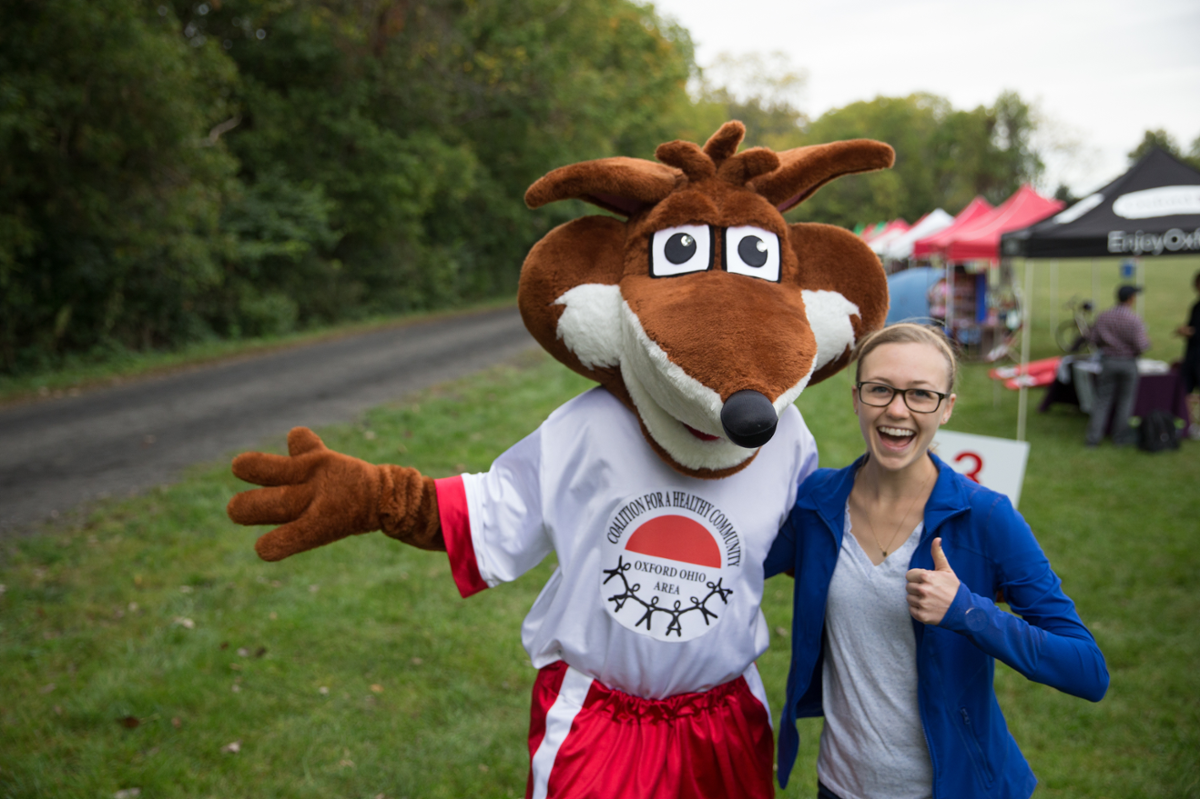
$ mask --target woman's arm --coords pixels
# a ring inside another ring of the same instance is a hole
[[[1079,616],[1024,519],[1012,507],[1006,498],[998,497],[986,521],[990,548],[997,556],[998,584],[988,587],[988,597],[972,592],[966,584],[958,583],[948,607],[944,605],[951,580],[959,582],[951,568],[948,575],[940,566],[933,571],[913,569],[909,574],[909,596],[914,618],[935,624],[917,613],[936,612],[939,603],[945,611],[936,625],[965,636],[986,653],[1008,665],[1027,678],[1092,701],[1099,701],[1107,691],[1109,677],[1102,653]],[[1004,611],[989,597],[999,588],[1017,617]]]

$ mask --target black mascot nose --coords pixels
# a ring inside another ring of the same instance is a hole
[[[772,403],[765,395],[753,390],[742,390],[734,393],[725,401],[721,413],[721,420],[726,435],[733,443],[746,448],[757,448],[768,442],[775,432],[778,418]]]

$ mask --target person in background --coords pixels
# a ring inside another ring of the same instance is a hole
[[[1190,419],[1188,430],[1188,437],[1193,440],[1200,440],[1200,394],[1195,393],[1200,389],[1200,335],[1196,335],[1200,328],[1200,298],[1191,308],[1188,322],[1176,329],[1176,334],[1184,338],[1186,342],[1185,353],[1181,369],[1181,375],[1188,404]],[[1196,272],[1193,282],[1193,287],[1200,295],[1200,272]]]
[[[1141,290],[1140,286],[1122,285],[1117,290],[1117,304],[1098,315],[1090,333],[1091,342],[1101,353],[1101,371],[1097,379],[1095,396],[1085,437],[1085,446],[1096,447],[1102,439],[1115,402],[1112,439],[1114,445],[1121,446],[1134,443],[1136,436],[1129,424],[1137,394],[1138,380],[1137,357],[1151,347],[1145,325],[1132,308],[1136,296]]]
[[[929,317],[940,325],[944,326],[947,312],[948,294],[948,285],[946,279],[942,276],[927,290],[927,301],[929,308]]]
[[[934,435],[954,410],[955,355],[943,334],[919,325],[898,323],[866,337],[859,346],[852,400],[867,452],[848,468],[817,470],[800,485],[796,502],[764,563],[767,576],[791,570],[795,577],[791,664],[779,737],[778,778],[785,787],[798,751],[797,717],[824,716],[817,769],[819,799],[926,799],[931,796],[1027,799],[1038,782],[1008,729],[993,689],[994,658],[1029,679],[1096,702],[1103,697],[1110,682],[1104,659],[1027,524],[1006,497],[963,477],[929,451]],[[1005,612],[996,602],[1006,601],[1015,615]]]

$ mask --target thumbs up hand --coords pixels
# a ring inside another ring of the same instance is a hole
[[[942,549],[941,538],[935,538],[932,543],[932,554],[935,567],[933,570],[911,569],[906,573],[907,585],[907,599],[912,617],[922,623],[936,625],[941,622],[957,594],[960,582],[948,561]]]

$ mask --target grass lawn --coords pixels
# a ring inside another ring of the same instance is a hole
[[[1034,264],[1033,338],[1031,344],[1034,358],[1062,354],[1054,342],[1053,332],[1059,323],[1072,317],[1064,305],[1073,298],[1093,299],[1095,311],[1100,312],[1114,305],[1116,288],[1124,282],[1120,276],[1121,258],[1097,258],[1093,259],[1037,259]],[[1138,283],[1144,287],[1139,310],[1146,324],[1153,345],[1144,357],[1171,362],[1182,358],[1184,340],[1172,334],[1175,329],[1186,322],[1190,307],[1196,300],[1193,284],[1195,274],[1200,271],[1200,256],[1171,256],[1143,259],[1143,271]],[[1025,261],[1017,259],[1017,280],[1023,291]]]
[[[520,644],[520,622],[554,567],[546,562],[517,582],[460,600],[443,555],[416,551],[373,533],[275,564],[259,562],[251,547],[255,532],[228,522],[223,506],[240,485],[218,464],[138,499],[105,503],[81,523],[4,545],[0,568],[0,797],[131,797],[136,787],[142,797],[502,797],[523,795],[527,769],[525,739],[533,671]],[[1011,728],[1041,781],[1039,797],[1176,797],[1200,795],[1200,547],[1200,443],[1155,456],[1128,449],[1083,450],[1084,417],[1065,411],[1030,415],[1031,456],[1021,507],[1107,656],[1113,686],[1099,705],[1073,699],[998,667],[997,689]],[[534,428],[555,407],[590,385],[544,355],[535,356],[373,411],[357,423],[320,430],[331,447],[374,461],[415,465],[434,476],[485,470],[496,455]],[[858,455],[862,444],[849,404],[849,375],[843,374],[805,392],[799,403],[821,447],[822,465],[842,466]],[[967,368],[951,429],[1011,438],[1015,428],[1016,396],[1006,391],[997,401],[981,367]],[[764,607],[776,641],[759,663],[777,719],[785,691],[791,582],[781,577],[768,583]],[[812,797],[818,722],[806,721],[795,779],[784,795]]]

